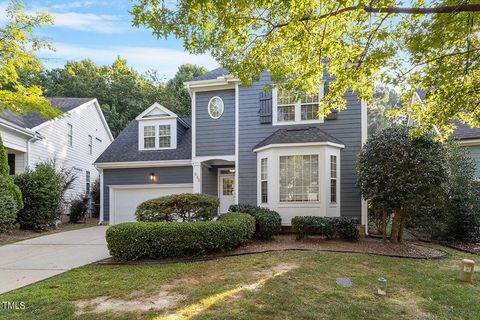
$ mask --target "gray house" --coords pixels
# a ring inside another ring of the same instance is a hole
[[[294,96],[283,90],[275,88],[268,94],[263,89],[271,82],[269,73],[262,73],[261,80],[248,87],[244,86],[224,69],[218,68],[185,84],[192,96],[192,117],[180,117],[159,104],[154,104],[132,121],[128,126],[97,160],[95,165],[101,172],[101,220],[113,224],[133,220],[136,206],[145,200],[169,194],[188,192],[199,192],[219,196],[220,202],[219,213],[226,212],[231,204],[253,204],[270,208],[281,213],[283,225],[290,225],[291,218],[298,215],[345,216],[357,217],[366,224],[366,204],[361,198],[360,192],[356,185],[355,164],[356,158],[367,135],[367,105],[351,92],[346,95],[348,106],[345,111],[334,113],[325,118],[319,118],[317,114],[319,100],[328,89],[329,79],[319,88],[318,94],[306,96],[297,102]]]

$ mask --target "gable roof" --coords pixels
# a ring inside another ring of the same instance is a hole
[[[299,143],[320,142],[330,142],[343,145],[343,142],[334,137],[330,135],[324,131],[316,127],[307,127],[309,128],[293,129],[280,129],[275,132],[259,143],[254,147],[254,150],[264,147],[268,145],[277,144]]]
[[[1,118],[18,126],[25,128],[31,129],[45,122],[49,121],[49,119],[42,118],[41,116],[35,113],[27,113],[26,115],[22,116],[13,113],[9,111],[5,111],[0,115],[0,119]],[[68,112],[86,103],[94,100],[94,98],[76,98],[54,97],[49,97],[47,98],[51,103],[53,107],[62,111],[63,112]]]
[[[160,118],[177,117],[177,115],[173,112],[172,111],[156,102],[155,103],[145,110],[139,115],[136,118],[136,120],[139,120],[151,118]]]
[[[226,76],[230,74],[230,72],[224,68],[220,67],[210,71],[191,80],[192,81],[211,80],[216,79],[219,77],[221,77]]]
[[[187,128],[181,140],[177,142],[177,149],[155,150],[139,150],[138,145],[138,120],[133,120],[106,149],[95,162],[95,164],[103,163],[118,162],[150,161],[171,160],[182,160],[191,159],[191,129]],[[190,116],[186,117],[178,117],[179,123],[184,122],[190,125],[191,121]]]

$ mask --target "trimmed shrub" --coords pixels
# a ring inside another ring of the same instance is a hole
[[[142,258],[157,258],[191,256],[222,250],[231,249],[247,243],[253,236],[255,229],[255,221],[250,215],[239,213],[228,213],[220,216],[219,221],[193,222],[140,222],[124,223],[112,226],[107,230],[106,237],[110,254],[114,257],[121,260],[134,260]]]
[[[269,239],[273,236],[278,234],[281,230],[281,218],[279,214],[275,211],[265,208],[257,206],[249,205],[232,205],[228,208],[230,212],[239,212],[246,213],[254,217],[256,224],[255,229],[255,233],[254,237],[258,239]]]
[[[15,182],[21,190],[23,196],[24,208],[18,212],[17,220],[23,229],[42,230],[54,225],[57,215],[63,188],[62,178],[56,170],[51,162],[38,163],[35,170],[28,169],[26,172],[15,176]]]
[[[219,207],[219,199],[210,195],[198,193],[182,193],[184,194],[170,195],[145,201],[138,206],[136,210],[136,219],[140,222],[166,222],[173,221],[180,219],[183,221],[205,221],[213,219],[213,212]]]
[[[0,233],[6,232],[14,228],[16,223],[17,213],[18,209],[17,208],[17,204],[14,198],[10,194],[0,187]],[[0,180],[3,179],[0,175]]]
[[[298,240],[305,238],[312,234],[316,234],[324,236],[328,239],[339,238],[351,241],[359,240],[359,232],[357,226],[358,222],[356,218],[340,217],[329,217],[307,216],[297,216],[292,219],[292,225],[298,234],[297,237]]]
[[[75,223],[79,222],[79,221],[84,219],[88,210],[87,204],[88,202],[88,198],[81,197],[83,198],[73,200],[70,205],[70,209],[69,218],[70,222]]]

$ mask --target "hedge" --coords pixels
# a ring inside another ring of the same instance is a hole
[[[230,212],[239,212],[246,213],[254,217],[256,222],[255,233],[254,237],[258,239],[269,239],[273,236],[278,234],[281,230],[281,218],[279,214],[275,211],[265,208],[257,206],[249,205],[232,205],[228,208]]]
[[[107,230],[106,237],[109,251],[112,256],[120,260],[134,260],[142,258],[157,258],[191,256],[199,255],[221,250],[232,249],[248,242],[253,236],[255,229],[255,220],[249,215],[241,213],[229,213],[221,215],[218,221],[194,222],[138,222],[124,223],[112,226]]]
[[[170,195],[145,201],[138,206],[136,210],[136,219],[140,222],[167,222],[179,219],[183,221],[205,221],[213,219],[213,212],[219,207],[219,199],[211,195],[196,193],[182,193],[184,194]]]
[[[324,236],[328,239],[339,238],[351,241],[359,240],[359,232],[357,227],[358,223],[357,219],[345,217],[329,217],[307,216],[297,216],[293,218],[291,222],[294,229],[298,234],[296,239],[302,239],[307,237],[311,234],[316,234]]]

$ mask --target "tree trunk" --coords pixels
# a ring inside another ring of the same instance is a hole
[[[400,222],[398,236],[398,242],[402,243],[403,241],[403,237],[406,224],[406,213],[404,209],[402,209],[401,221]]]
[[[383,242],[386,242],[387,236],[387,210],[385,209],[383,209],[382,214],[382,220],[381,224],[382,228],[382,236]]]
[[[394,216],[392,220],[392,228],[391,232],[390,241],[392,243],[396,243],[398,242],[398,238],[401,221],[401,215],[400,211],[396,210],[394,210]]]

